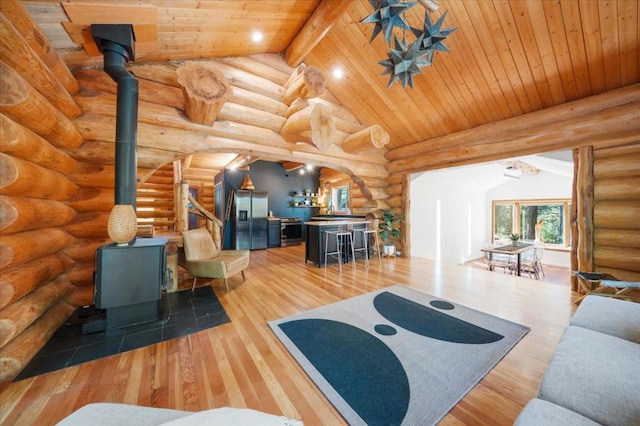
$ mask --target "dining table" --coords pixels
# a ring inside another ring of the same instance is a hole
[[[481,251],[489,253],[489,258],[491,261],[493,253],[494,254],[513,255],[517,257],[517,275],[520,276],[521,274],[521,254],[529,250],[533,250],[535,246],[533,243],[523,243],[519,242],[501,246],[493,247],[486,247],[481,249]]]

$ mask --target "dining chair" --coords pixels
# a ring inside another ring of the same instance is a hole
[[[503,273],[507,273],[511,274],[515,273],[516,265],[511,255],[503,254],[490,253],[486,252],[485,254],[489,271],[493,271],[497,268],[502,268]]]
[[[535,245],[532,256],[523,256],[521,259],[521,273],[528,273],[530,278],[534,277],[539,280],[541,275],[544,277],[544,273],[541,261],[544,253],[544,246],[540,245]]]

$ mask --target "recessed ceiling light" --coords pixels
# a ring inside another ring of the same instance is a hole
[[[258,42],[262,41],[264,37],[263,33],[259,31],[254,31],[252,34],[252,41],[257,43]]]
[[[342,79],[344,75],[344,73],[343,69],[339,67],[335,67],[333,70],[333,77],[337,79]]]

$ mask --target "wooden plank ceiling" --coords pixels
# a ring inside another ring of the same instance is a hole
[[[537,0],[517,1],[479,0],[475,1],[439,0],[439,10],[430,14],[434,21],[448,10],[444,26],[458,28],[445,42],[451,52],[437,52],[432,67],[424,67],[414,81],[414,88],[403,89],[399,83],[387,88],[388,79],[378,61],[386,59],[389,48],[381,35],[369,43],[374,25],[359,22],[373,10],[367,0],[349,0],[349,7],[304,60],[305,64],[317,66],[329,75],[336,66],[344,68],[345,77],[339,80],[328,78],[329,90],[365,125],[379,124],[391,135],[390,149],[513,117],[632,84],[640,81],[639,0]],[[88,55],[82,47],[83,33],[90,20],[100,19],[109,23],[128,17],[138,26],[141,37],[135,62],[145,62],[247,55],[266,52],[284,52],[322,0],[132,1],[67,1],[63,3],[41,0],[24,2],[34,19],[71,68],[99,66],[102,58]],[[404,14],[411,26],[421,28],[425,10],[419,3]],[[257,44],[250,40],[253,30],[261,30],[265,38]]]

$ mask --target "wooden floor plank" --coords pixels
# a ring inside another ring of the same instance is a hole
[[[572,302],[576,297],[566,285],[507,275],[467,266],[438,264],[424,259],[385,258],[380,266],[373,260],[368,270],[360,260],[355,271],[345,264],[341,274],[337,265],[325,269],[304,262],[304,246],[253,251],[245,282],[238,276],[230,280],[231,291],[226,294],[222,280],[199,280],[199,285],[212,285],[232,322],[191,335],[13,383],[0,384],[0,424],[54,424],[81,406],[94,401],[121,402],[194,411],[224,406],[246,407],[303,420],[307,425],[344,423],[341,417],[273,334],[267,322],[393,285],[400,284],[531,327],[531,332],[442,420],[444,425],[476,424],[511,425],[525,403],[535,395],[541,376],[560,337],[576,308]],[[187,289],[191,283],[187,277],[180,286]]]

